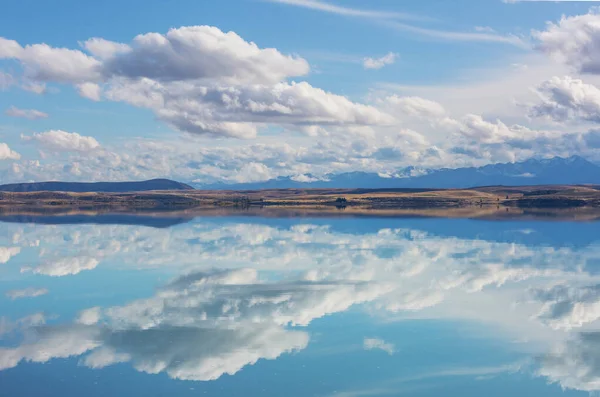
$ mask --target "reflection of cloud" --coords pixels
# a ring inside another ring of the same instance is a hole
[[[391,355],[395,353],[395,348],[394,344],[385,342],[384,340],[376,338],[365,338],[363,344],[364,348],[367,350],[381,350]]]
[[[69,258],[66,258],[44,263],[34,268],[24,267],[20,271],[25,272],[30,271],[36,274],[48,275],[49,276],[58,277],[77,274],[85,270],[92,270],[100,263],[95,258],[87,257],[73,257]]]
[[[7,263],[11,258],[11,257],[16,255],[21,252],[19,247],[0,247],[0,264]]]
[[[44,288],[28,288],[20,290],[11,290],[6,292],[5,295],[9,298],[13,300],[24,298],[29,298],[38,297],[46,294],[50,291]]]
[[[45,324],[46,319],[43,313],[37,313],[32,315],[21,318],[15,321],[11,321],[11,320],[5,317],[0,317],[0,337],[4,335],[19,329],[25,329],[31,327],[40,325]]]
[[[371,301],[390,290],[385,285],[349,282],[288,282],[268,283],[260,281],[255,270],[243,269],[234,271],[191,274],[176,280],[164,288],[153,298],[136,301],[128,305],[109,309],[105,312],[111,320],[123,327],[133,327],[145,329],[161,325],[177,326],[230,323],[235,322],[272,323],[280,325],[295,325],[306,326],[313,320],[329,314],[344,311],[354,304]]]
[[[559,285],[548,289],[535,291],[535,295],[537,299],[544,303],[544,305],[540,313],[539,317],[553,328],[558,329],[569,329],[576,328],[600,319],[600,285],[576,287],[572,287],[565,285]]]
[[[100,319],[101,313],[101,308],[97,307],[87,309],[80,312],[76,320],[77,323],[85,325],[92,325],[98,323]]]
[[[276,326],[263,326],[251,325],[237,329],[199,328],[194,327],[158,328],[143,330],[133,330],[111,333],[105,341],[108,350],[95,351],[82,362],[89,367],[98,367],[124,361],[130,361],[137,370],[153,374],[165,372],[175,379],[204,381],[217,379],[224,374],[235,374],[245,366],[254,364],[260,359],[275,359],[282,354],[305,348],[308,342],[308,334],[297,331],[288,331]]]
[[[495,329],[545,352],[552,346],[561,346],[569,334],[555,329],[570,331],[575,326],[591,327],[598,318],[596,287],[575,287],[600,283],[590,264],[600,261],[600,249],[595,245],[558,248],[547,246],[532,247],[524,244],[440,236],[416,230],[387,228],[363,233],[342,231],[323,225],[299,224],[283,227],[261,224],[214,223],[201,221],[171,229],[158,229],[121,226],[75,226],[67,228],[17,226],[12,239],[0,244],[17,245],[42,259],[23,271],[56,276],[74,274],[95,267],[100,261],[135,268],[169,267],[177,276],[151,296],[111,307],[94,307],[81,311],[71,326],[39,328],[36,339],[28,339],[21,347],[1,350],[0,359],[8,366],[23,360],[40,361],[44,358],[80,356],[80,364],[96,369],[125,362],[142,372],[166,374],[177,379],[208,380],[235,373],[261,359],[272,359],[304,348],[310,339],[307,332],[287,328],[308,326],[318,318],[345,311],[354,305],[363,304],[375,312],[394,312],[396,318],[472,319],[480,323],[493,324]],[[393,344],[374,338],[366,338],[363,348],[394,352]],[[63,340],[71,338],[71,331],[79,345],[72,346]],[[46,353],[35,356],[33,348]],[[63,348],[46,347],[47,342]],[[550,363],[544,369],[552,373]],[[59,260],[60,253],[69,253]]]
[[[562,387],[590,392],[600,390],[600,333],[598,332],[580,334],[571,340],[554,348],[552,352],[542,357],[539,362],[540,366],[538,373],[553,382],[559,383]]]
[[[99,339],[100,333],[98,329],[82,326],[70,326],[48,327],[44,327],[36,329],[37,339],[34,343],[27,343],[13,349],[7,348],[0,348],[0,369],[4,369],[13,368],[22,361],[27,361],[40,363],[44,363],[54,358],[66,358],[80,355],[100,345]]]

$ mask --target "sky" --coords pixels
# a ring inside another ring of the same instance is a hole
[[[472,166],[529,159],[577,155],[600,162],[600,24],[600,2],[591,1],[439,0],[406,1],[384,0],[238,0],[208,1],[174,0],[88,1],[58,0],[51,2],[4,0],[0,17],[0,174],[1,182],[135,180],[165,177],[187,182],[256,182],[286,175],[301,182],[327,178],[328,174],[355,171],[375,172],[392,178],[405,167],[430,168]]]

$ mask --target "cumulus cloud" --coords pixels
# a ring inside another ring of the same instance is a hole
[[[33,109],[21,109],[14,106],[10,106],[5,112],[6,115],[11,117],[26,118],[31,120],[42,119],[49,117],[48,113],[43,112]]]
[[[363,345],[366,350],[381,350],[391,355],[395,353],[395,348],[394,344],[386,342],[384,340],[377,338],[364,338]]]
[[[5,143],[0,143],[0,160],[17,160],[21,158],[20,154],[10,149],[10,147]]]
[[[207,79],[213,79],[224,82],[271,83],[277,82],[288,77],[305,75],[309,70],[309,65],[304,59],[285,55],[272,48],[262,49],[252,42],[248,42],[233,32],[223,32],[216,27],[204,26],[193,26],[172,29],[166,34],[152,33],[142,34],[135,37],[130,49],[111,53],[103,65],[103,74],[109,76],[116,75],[129,78],[147,78],[158,81],[173,81]]]
[[[87,152],[97,149],[101,146],[95,138],[88,136],[83,136],[77,133],[71,133],[60,130],[51,130],[39,133],[35,133],[31,136],[23,136],[22,138],[27,141],[34,141],[43,147],[51,150],[60,151],[66,151]]]
[[[16,59],[20,61],[26,78],[40,82],[53,81],[74,84],[82,96],[98,101],[104,91],[106,99],[126,102],[135,106],[151,109],[157,117],[179,130],[186,132],[243,138],[254,137],[259,129],[273,124],[298,129],[315,125],[353,126],[389,124],[392,118],[373,107],[352,102],[346,98],[314,87],[305,82],[288,82],[288,78],[304,76],[309,72],[309,64],[303,58],[283,54],[272,48],[260,48],[254,43],[246,41],[234,32],[223,32],[215,27],[193,26],[169,30],[166,34],[149,33],[136,36],[130,44],[111,42],[101,38],[93,38],[81,44],[86,51],[56,48],[43,44],[23,46],[12,40],[0,39],[0,58]]]
[[[574,67],[578,71],[582,73],[591,73],[596,74],[600,73],[600,54],[597,50],[600,43],[600,14],[597,9],[593,8],[588,14],[573,16],[563,16],[558,23],[548,23],[545,31],[533,31],[534,38],[538,40],[538,48],[565,63]]]
[[[17,60],[22,64],[25,77],[34,81],[48,82],[53,81],[65,83],[78,83],[88,81],[95,81],[100,79],[100,62],[94,58],[80,51],[63,48],[55,48],[45,44],[38,44],[28,45],[24,47],[15,41],[0,37],[0,59],[13,59]]]
[[[210,87],[176,83],[164,83],[142,78],[134,83],[129,80],[122,80],[113,84],[106,92],[106,97],[111,100],[128,102],[133,105],[152,109],[159,118],[180,130],[201,134],[223,135],[241,138],[250,138],[256,136],[258,128],[267,124],[275,124],[297,128],[313,125],[323,125],[344,126],[389,124],[393,122],[393,118],[373,107],[352,102],[342,96],[336,95],[314,87],[305,82],[295,83],[284,82],[273,85],[254,85]]]
[[[396,60],[398,55],[394,53],[390,52],[389,53],[379,58],[372,58],[368,57],[363,59],[363,67],[366,69],[373,69],[377,70],[382,68],[385,66],[394,64]]]
[[[80,95],[85,98],[90,99],[94,101],[99,101],[101,98],[101,87],[95,83],[87,82],[76,85]]]
[[[541,84],[537,90],[540,98],[540,102],[531,108],[531,114],[536,117],[548,117],[554,120],[562,122],[567,121],[583,121],[600,122],[600,90],[595,86],[590,84],[586,84],[581,80],[567,76],[563,77],[555,77]]]
[[[6,291],[5,295],[9,298],[13,300],[24,298],[32,298],[42,296],[50,292],[44,288],[25,288],[27,289],[15,290]]]
[[[12,257],[20,253],[21,251],[20,247],[0,247],[0,264],[3,264],[9,262]]]

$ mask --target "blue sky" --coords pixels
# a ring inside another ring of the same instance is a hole
[[[296,0],[162,1],[48,2],[8,0],[0,17],[0,173],[4,181],[63,180],[116,180],[170,177],[187,181],[256,181],[284,175],[305,180],[324,177],[329,173],[362,170],[393,176],[400,168],[410,165],[425,168],[470,165],[579,154],[597,162],[600,158],[594,145],[600,110],[596,45],[600,39],[594,2],[504,2],[500,0],[420,1],[346,1]],[[135,41],[135,36],[151,34],[169,43]],[[84,43],[95,37],[96,47]],[[580,38],[569,47],[571,36]]]

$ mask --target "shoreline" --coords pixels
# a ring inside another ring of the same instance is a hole
[[[164,191],[113,193],[95,193],[45,192],[15,193],[0,192],[0,219],[26,219],[75,216],[89,218],[100,216],[124,216],[192,219],[199,216],[222,216],[233,215],[279,217],[321,217],[332,216],[355,217],[367,216],[386,217],[422,217],[492,219],[534,218],[539,219],[600,220],[600,186],[531,186],[526,187],[485,187],[470,189],[300,189],[245,191]]]
[[[443,209],[475,207],[518,208],[563,208],[600,207],[600,186],[525,186],[523,187],[485,187],[469,189],[370,189],[298,189],[243,191],[214,191],[190,190],[111,193],[90,192],[86,193],[62,192],[0,192],[0,211],[17,208],[69,208],[84,209],[88,208],[135,209],[143,209],[233,207],[237,208],[262,207],[302,207],[313,208],[317,207],[354,208],[374,210],[397,209]]]

